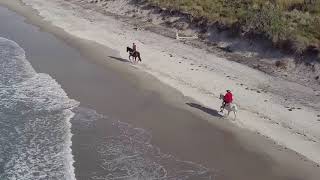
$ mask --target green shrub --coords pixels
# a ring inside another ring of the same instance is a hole
[[[249,31],[252,31],[258,33],[263,34],[271,40],[275,44],[286,39],[290,34],[291,32],[290,28],[287,28],[288,24],[286,20],[279,7],[278,7],[273,4],[269,3],[265,3],[264,5],[259,7],[255,9],[251,8],[247,14],[244,25],[248,28]]]
[[[276,45],[278,45],[284,42],[293,42],[292,46],[298,53],[302,52],[307,46],[314,45],[320,46],[320,0],[146,0],[155,5],[188,13],[195,17],[202,17],[207,19],[211,22],[216,22],[233,27],[233,24],[240,24],[240,28],[245,31],[256,34],[260,34],[268,38]]]

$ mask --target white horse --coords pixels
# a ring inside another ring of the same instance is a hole
[[[233,112],[234,114],[234,119],[236,119],[238,109],[237,105],[233,103],[228,103],[230,104],[226,104],[225,107],[221,110],[223,111],[224,109],[228,111],[227,117],[228,115],[229,117],[230,112]],[[219,99],[222,100],[224,99],[224,95],[222,94],[221,93]]]

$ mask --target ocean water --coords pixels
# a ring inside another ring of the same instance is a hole
[[[75,115],[72,120],[72,124],[77,127],[81,137],[83,139],[87,136],[92,136],[87,140],[83,140],[81,145],[80,146],[88,155],[91,152],[96,152],[96,160],[93,161],[96,168],[84,176],[79,179],[104,180],[214,180],[217,176],[217,172],[202,165],[194,162],[181,160],[173,155],[163,153],[160,148],[152,144],[152,132],[139,128],[127,123],[115,120],[100,114],[94,110],[82,107],[74,108]],[[103,122],[103,126],[107,132],[99,134],[98,132],[101,126],[99,122]],[[90,135],[95,134],[95,136]]]
[[[77,101],[70,99],[57,82],[47,74],[36,73],[26,58],[24,50],[16,43],[10,40],[4,38],[0,38],[0,180],[20,180],[25,179],[40,180],[57,179],[61,180],[66,179],[75,180],[73,164],[73,159],[71,149],[71,125],[70,120],[74,114],[71,109],[79,105]]]

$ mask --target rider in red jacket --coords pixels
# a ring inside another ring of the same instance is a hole
[[[227,104],[232,103],[233,99],[233,95],[230,90],[227,90],[227,92],[224,97],[224,102]]]
[[[233,95],[230,90],[227,90],[227,92],[224,97],[223,99],[223,103],[221,107],[221,112],[222,112],[226,105],[232,103],[233,99]]]

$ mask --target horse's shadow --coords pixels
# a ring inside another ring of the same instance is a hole
[[[224,117],[220,114],[218,114],[220,113],[216,110],[205,107],[199,104],[193,103],[186,103],[188,106],[198,109],[210,115],[221,118]]]
[[[109,58],[117,60],[123,62],[127,62],[125,63],[131,62],[129,60],[117,57],[112,56],[108,56]]]

